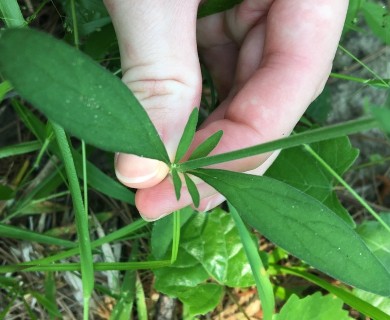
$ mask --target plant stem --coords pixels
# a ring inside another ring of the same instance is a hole
[[[69,187],[71,194],[75,211],[76,225],[80,250],[81,272],[82,276],[84,301],[89,300],[93,291],[94,283],[94,269],[93,265],[91,245],[88,226],[88,217],[84,207],[81,191],[71,151],[65,132],[61,127],[53,123],[53,130],[56,136],[57,140],[63,159],[64,164],[68,179]]]
[[[331,78],[347,80],[347,81],[351,81],[368,85],[375,87],[382,88],[388,88],[389,86],[387,83],[386,86],[383,82],[383,81],[375,79],[367,79],[355,77],[348,75],[336,73],[331,73],[330,76]],[[388,79],[383,79],[386,83],[386,81],[390,82],[390,80]]]
[[[17,0],[0,0],[0,11],[7,27],[11,28],[14,27],[23,27],[27,25],[27,24],[23,16],[18,3]]]
[[[377,120],[372,117],[345,122],[341,124],[330,126],[309,131],[298,134],[281,139],[239,150],[202,158],[191,160],[177,165],[178,171],[185,172],[190,170],[225,162],[231,161],[264,153],[280,149],[285,149],[297,146],[334,138],[371,129],[372,129],[378,126]]]
[[[350,192],[353,197],[376,219],[386,230],[390,232],[390,226],[383,221],[383,220],[355,190],[335,171],[334,172],[333,168],[328,165],[327,162],[322,159],[309,145],[305,144],[302,146],[333,176],[344,188]]]

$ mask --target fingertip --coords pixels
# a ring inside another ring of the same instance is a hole
[[[147,188],[154,186],[161,182],[167,175],[169,171],[169,167],[163,162],[157,160],[140,157],[135,155],[123,154],[117,154],[115,160],[115,172],[119,181],[128,187],[140,189]]]

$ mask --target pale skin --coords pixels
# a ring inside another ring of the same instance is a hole
[[[217,130],[224,130],[223,138],[212,154],[222,153],[277,139],[289,135],[310,103],[320,94],[329,75],[341,33],[348,5],[348,0],[293,0],[244,0],[241,4],[226,12],[196,20],[197,10],[200,0],[105,0],[116,30],[120,48],[123,80],[141,102],[160,134],[170,156],[173,160],[179,140],[189,115],[194,107],[200,105],[201,91],[201,80],[199,56],[209,69],[215,82],[221,103],[214,113],[210,115],[196,134],[191,150]],[[184,185],[180,201],[176,200],[169,169],[164,163],[131,155],[120,154],[115,157],[117,178],[128,187],[136,188],[136,205],[145,220],[155,220],[192,203],[191,199]],[[217,165],[214,167],[260,175],[271,165],[278,153],[273,153]],[[198,187],[201,197],[200,210],[208,210],[220,204],[225,199],[203,181],[198,181]]]

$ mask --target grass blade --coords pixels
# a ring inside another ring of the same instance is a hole
[[[199,207],[200,199],[199,191],[198,190],[195,184],[190,177],[186,174],[184,174],[184,176],[186,184],[188,191],[189,192],[192,199],[193,203],[196,208]]]
[[[28,141],[30,142],[26,142],[14,145],[1,148],[0,149],[0,159],[5,158],[10,156],[14,156],[32,152],[39,150],[41,147],[41,145],[39,141]]]
[[[181,138],[176,152],[174,163],[178,163],[182,158],[184,156],[193,140],[195,134],[197,122],[198,122],[198,109],[194,108],[190,115],[186,125],[185,127]]]
[[[2,101],[4,97],[12,88],[11,83],[7,81],[2,81],[4,82],[0,83],[0,102]]]
[[[47,34],[29,29],[5,29],[0,34],[0,73],[11,82],[17,92],[25,99],[31,103],[49,118],[57,123],[70,133],[89,143],[107,151],[128,153],[155,159],[170,163],[166,149],[157,132],[144,109],[125,84],[86,55],[62,41],[57,40]]]
[[[283,274],[288,274],[296,276],[307,280],[314,284],[315,284],[333,294],[342,300],[354,309],[367,316],[373,319],[380,320],[389,320],[389,316],[384,312],[346,290],[335,286],[324,280],[312,274],[307,272],[306,269],[294,267],[286,267],[277,265],[270,266],[278,272],[280,272]]]
[[[191,160],[178,165],[178,170],[182,172],[202,167],[230,161],[252,156],[276,150],[289,148],[304,144],[308,144],[329,139],[347,135],[378,127],[378,121],[371,117],[345,122],[340,124],[303,132],[289,137],[273,141],[247,148],[239,150],[202,158]]]
[[[221,131],[216,132],[200,144],[193,152],[189,158],[189,160],[197,159],[203,157],[207,156],[217,145],[222,137],[223,133],[222,129]]]
[[[43,243],[51,245],[61,246],[67,248],[72,248],[76,246],[74,242],[66,240],[56,238],[28,230],[23,229],[11,226],[0,224],[0,233],[1,237],[8,238],[17,239],[26,241],[31,242]]]
[[[232,217],[235,222],[237,228],[247,257],[250,264],[257,288],[263,311],[263,320],[271,320],[272,318],[275,303],[272,285],[270,281],[259,254],[258,250],[253,241],[247,229],[238,213],[234,207],[229,203],[230,212]]]
[[[0,0],[0,10],[3,20],[4,20],[7,27],[24,27],[26,24],[18,3],[17,0]]]
[[[78,239],[80,250],[81,272],[82,276],[84,301],[88,304],[90,298],[94,287],[94,273],[92,255],[92,251],[88,226],[88,218],[84,208],[80,187],[69,144],[64,130],[56,124],[53,123],[53,129],[58,142],[59,147],[61,151],[68,179],[69,187],[74,205]]]

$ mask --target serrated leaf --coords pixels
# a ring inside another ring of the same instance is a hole
[[[199,192],[195,184],[188,175],[184,173],[184,176],[188,192],[189,192],[194,205],[197,209],[198,206],[199,208],[200,198]]]
[[[211,278],[221,286],[226,285],[232,287],[248,287],[255,283],[237,230],[231,217],[219,208],[212,212],[203,214],[194,214],[182,227],[181,233],[180,248],[176,261],[172,266],[154,270],[156,278],[155,288],[163,293],[181,298],[183,290],[189,290],[204,284],[206,280]],[[162,259],[161,252],[165,250],[167,259],[170,254],[166,240],[171,240],[172,218],[168,217],[170,222],[155,223],[157,230],[153,230],[152,241],[153,255]],[[204,302],[200,300],[192,302],[201,306]],[[165,224],[166,232],[161,228]],[[160,236],[165,233],[167,238]]]
[[[296,295],[292,295],[275,318],[275,320],[328,320],[332,319],[343,320],[353,319],[348,316],[348,311],[342,309],[343,305],[343,301],[330,295],[323,296],[318,292],[310,296],[300,299]]]
[[[190,115],[185,127],[178,146],[175,157],[174,163],[176,163],[180,161],[183,157],[184,156],[193,140],[195,134],[197,122],[198,122],[198,109],[196,108],[195,107]]]
[[[334,191],[335,179],[313,156],[300,147],[283,150],[272,166],[269,169],[266,174],[268,176],[284,182],[298,189],[315,198],[327,206],[336,213],[350,225],[354,226],[355,224],[347,210],[341,205]],[[352,147],[347,136],[318,143],[311,144],[312,149],[322,158],[341,176],[354,162],[359,153],[357,149]]]
[[[176,199],[179,200],[181,195],[181,190],[182,182],[176,169],[172,169],[171,172],[173,183],[175,191]]]
[[[8,29],[0,32],[0,73],[9,80],[19,94],[42,112],[50,119],[57,123],[70,133],[87,142],[104,150],[134,154],[160,160],[169,163],[169,157],[159,135],[142,106],[126,86],[117,78],[81,52],[59,40],[40,32],[25,28],[21,29]]]
[[[216,132],[200,144],[192,153],[188,160],[196,159],[199,158],[207,156],[218,144],[221,138],[222,138],[223,132],[222,130]]]
[[[266,237],[277,245],[316,268],[329,275],[346,283],[364,290],[383,295],[390,295],[390,273],[374,255],[354,230],[333,212],[317,200],[282,182],[266,177],[262,177],[221,170],[207,169],[199,169],[190,172],[209,184],[226,197],[229,202],[236,208],[244,221],[261,232]]]

